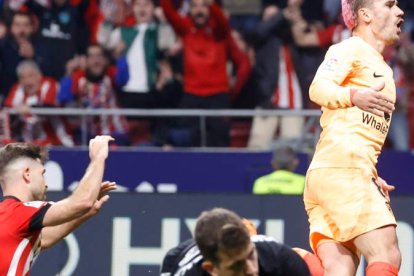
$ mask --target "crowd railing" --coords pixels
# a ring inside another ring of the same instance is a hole
[[[86,130],[87,126],[87,116],[93,116],[104,115],[108,116],[149,117],[199,117],[201,146],[206,146],[206,137],[207,133],[206,118],[212,117],[252,118],[256,116],[300,116],[306,118],[301,136],[296,139],[299,148],[306,140],[316,140],[319,135],[319,130],[317,129],[319,125],[318,120],[321,114],[321,110],[311,109],[305,109],[301,110],[291,109],[218,109],[214,110],[200,109],[130,109],[124,108],[112,109],[96,108],[98,109],[78,108],[30,108],[30,113],[34,115],[43,116],[64,116],[71,117],[76,116],[80,117],[82,130]],[[7,116],[19,114],[19,110],[11,108],[3,108],[2,112],[2,121],[7,121]],[[83,145],[87,145],[87,139],[86,135],[87,131],[82,131],[83,135],[81,140]],[[8,122],[2,124],[6,130]]]

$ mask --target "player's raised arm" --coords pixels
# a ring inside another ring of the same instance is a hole
[[[101,184],[99,195],[92,207],[88,212],[83,215],[68,222],[56,226],[44,227],[42,230],[41,245],[41,249],[43,250],[51,247],[61,240],[87,220],[91,218],[97,214],[105,203],[109,200],[109,195],[106,194],[111,191],[116,189],[116,184],[117,183],[113,182],[106,181]]]
[[[79,185],[73,193],[72,195],[67,198],[57,202],[48,209],[43,219],[43,227],[58,225],[70,221],[87,213],[94,205],[98,197],[100,191],[105,165],[105,161],[108,155],[109,148],[108,143],[114,139],[109,136],[98,136],[90,140],[89,149],[90,163]]]

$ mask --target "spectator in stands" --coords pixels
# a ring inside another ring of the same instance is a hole
[[[297,54],[296,49],[293,44],[290,31],[290,25],[287,19],[289,14],[289,9],[297,9],[300,4],[300,0],[290,0],[288,6],[282,9],[275,5],[269,5],[264,9],[262,21],[258,25],[253,37],[256,51],[256,61],[254,73],[258,83],[256,91],[257,99],[257,108],[262,109],[270,109],[274,108],[299,110],[303,108],[303,96],[298,77],[295,69],[298,65]],[[285,116],[281,117],[261,116],[254,117],[249,139],[248,144],[248,148],[269,148],[276,132],[279,126],[279,138],[289,140],[297,139],[301,134],[304,119],[299,116]]]
[[[236,31],[233,31],[231,36],[228,36],[226,46],[229,59],[228,66],[230,68],[229,79],[229,90],[233,104],[237,100],[242,89],[248,81],[251,69],[251,63],[248,52],[245,45],[243,45],[244,41],[240,37]],[[174,105],[182,95],[182,89],[181,85],[177,85],[181,79],[179,75],[178,78],[169,63],[162,62],[160,68],[160,76],[165,76],[158,79],[160,80],[164,79],[164,83],[169,80],[162,90],[160,89],[164,104],[162,107],[171,108],[175,108],[179,106],[179,103]],[[158,140],[157,145],[180,146],[187,146],[191,145],[191,140],[185,128],[183,129],[177,118],[169,118],[163,122],[168,122],[168,124],[164,124],[162,130],[158,129]]]
[[[116,79],[118,85],[121,89],[120,98],[120,103],[121,107],[130,108],[152,108],[157,106],[157,95],[155,91],[155,87],[158,75],[158,70],[160,55],[157,43],[158,37],[158,25],[155,20],[154,16],[155,6],[153,0],[133,0],[133,9],[136,21],[136,25],[128,27],[128,26],[119,27],[112,32],[107,44],[108,48],[114,51],[114,55],[118,57],[117,66],[118,71]],[[104,40],[106,38],[100,37]]]
[[[118,108],[117,96],[114,83],[115,69],[110,63],[102,46],[94,44],[88,47],[86,55],[85,67],[84,69],[78,60],[74,60],[67,65],[67,75],[61,81],[60,90],[58,94],[59,103],[63,106],[77,107],[82,108],[93,108],[114,109]],[[83,129],[79,117],[75,117],[73,128],[82,135],[84,131],[87,131],[86,135],[88,140],[97,135],[109,135],[116,138],[116,143],[126,145],[128,144],[127,133],[127,124],[126,120],[123,116],[113,115],[102,115],[95,116],[87,116],[87,129]]]
[[[251,234],[251,230],[244,224],[242,219],[235,213],[229,210],[221,208],[215,208],[204,212],[198,218],[195,231],[195,239],[186,241],[169,251],[164,259],[161,271],[161,275],[183,275],[187,276],[220,275],[294,275],[298,276],[305,275],[311,275],[306,264],[296,252],[287,246],[277,242],[274,238],[266,236]]]
[[[133,5],[131,0],[99,0],[99,16],[95,23],[96,28],[97,32],[97,42],[101,43],[102,45],[107,46],[107,42],[109,41],[110,33],[115,29],[120,26],[134,26],[136,23],[136,21],[133,10]]]
[[[233,96],[234,93],[232,93],[232,109],[251,109],[255,108],[255,98],[256,80],[254,74],[253,75],[255,64],[255,53],[250,39],[249,38],[249,33],[240,30],[232,29],[232,35],[233,39],[238,47],[248,59],[250,64],[250,69],[246,79],[244,80],[236,97]],[[246,147],[249,132],[252,118],[248,117],[244,118],[236,118],[232,117],[232,129],[238,125],[235,121],[242,121],[246,122],[241,124],[245,126],[245,131],[239,133],[243,133],[243,140],[242,147]],[[238,82],[238,76],[233,74],[231,77],[231,84],[233,81],[236,85]],[[232,146],[234,146],[235,138],[232,134]],[[234,81],[235,76],[237,79],[235,83]]]
[[[273,172],[257,179],[254,183],[253,190],[253,194],[287,194],[298,195],[303,194],[305,180],[304,176],[294,172],[299,163],[299,160],[294,150],[289,146],[283,146],[276,149],[273,154],[272,162]]]
[[[218,5],[208,0],[190,0],[190,7],[189,16],[183,17],[177,12],[171,0],[161,0],[161,5],[168,20],[178,35],[182,38],[183,44],[183,77],[184,93],[180,103],[180,108],[226,109],[230,107],[229,81],[226,68],[227,60],[227,40],[230,34],[230,28],[227,20]],[[218,117],[213,117],[206,120],[207,134],[207,146],[220,147],[225,147],[229,145],[229,122],[226,118]],[[189,118],[183,121],[183,126],[189,128],[191,132],[192,142],[191,146],[200,146],[199,127],[199,123],[198,118]]]
[[[250,53],[249,48],[243,38],[241,33],[233,29],[227,40],[227,54],[230,60],[230,65],[232,66],[233,70],[232,74],[229,74],[230,83],[229,90],[231,95],[232,103],[236,100],[244,86],[245,86],[250,76],[253,61]]]
[[[336,16],[334,21],[326,25],[326,26],[320,22],[313,22],[305,19],[302,15],[302,9],[291,9],[288,17],[291,25],[291,29],[295,44],[301,52],[301,82],[304,89],[308,90],[318,67],[321,62],[328,47],[350,37],[352,33],[345,26],[340,10],[337,10]],[[307,108],[318,108],[315,104],[309,100],[308,96],[306,95]]]
[[[25,12],[17,12],[12,15],[9,33],[4,38],[0,40],[0,102],[3,101],[11,87],[17,80],[16,70],[18,63],[25,59],[32,59],[36,58],[35,53],[35,46],[33,40],[33,35],[34,31],[33,27],[34,23],[30,14]]]
[[[299,8],[291,13],[290,20],[292,32],[296,45],[300,47],[319,47],[327,49],[330,45],[341,42],[341,41],[350,37],[352,33],[346,27],[343,21],[342,14],[338,12],[336,19],[333,23],[322,29],[313,26],[302,17]]]
[[[63,121],[59,116],[52,116],[44,117],[31,114],[30,107],[57,107],[57,92],[59,88],[58,82],[52,78],[43,76],[38,65],[33,60],[23,60],[16,68],[19,81],[11,89],[5,101],[5,106],[14,108],[18,110],[19,114],[14,122],[15,127],[12,131],[15,140],[19,141],[28,142],[44,145],[56,145],[73,146],[73,141],[71,136],[67,133],[66,126]]]
[[[158,46],[162,52],[168,55],[174,54],[174,50],[176,52],[182,50],[182,44],[180,39],[176,35],[172,27],[165,16],[163,9],[158,5],[155,9],[155,16],[159,25]]]
[[[120,89],[119,98],[121,107],[126,108],[139,108],[144,109],[161,107],[161,103],[162,99],[158,89],[162,89],[165,84],[163,62],[169,62],[165,60],[159,47],[160,34],[160,24],[156,21],[155,4],[153,0],[133,0],[132,5],[135,23],[130,26],[121,26],[112,31],[109,37],[100,34],[100,42],[107,46],[113,53],[117,60],[117,69],[116,84]],[[158,127],[159,122],[158,118],[144,117],[128,117],[131,139],[133,144],[146,145],[152,145],[152,135]]]
[[[36,57],[40,60],[40,64],[42,71],[45,75],[59,79],[65,75],[65,64],[76,55],[85,53],[89,38],[88,29],[85,20],[84,15],[89,3],[87,0],[79,0],[76,4],[69,0],[59,0],[43,1],[28,0],[19,2],[24,2],[28,9],[36,15],[38,19],[39,27],[36,37],[38,43]],[[13,6],[14,9],[19,9],[23,3],[19,5]]]

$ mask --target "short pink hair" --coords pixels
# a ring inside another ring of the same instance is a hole
[[[355,28],[357,24],[357,19],[356,14],[354,10],[355,2],[355,0],[342,0],[342,14],[344,22],[347,27],[347,28],[351,30]]]
[[[363,8],[368,7],[372,5],[373,0],[342,0],[342,14],[344,21],[344,22],[348,29],[352,30],[356,27],[358,22],[357,17],[357,13],[360,8]]]

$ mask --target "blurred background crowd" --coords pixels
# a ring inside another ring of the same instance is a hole
[[[89,109],[211,109],[281,109],[298,110],[318,108],[308,100],[308,88],[327,48],[351,35],[342,22],[339,0],[90,0],[0,0],[2,8],[0,19],[0,99],[2,107],[16,108],[18,114],[11,116],[6,127],[10,129],[10,135],[1,141],[29,141],[41,144],[71,146],[80,145],[82,135],[111,134],[120,146],[200,147],[199,117],[142,117],[111,115],[88,116],[86,128],[78,116],[39,116],[30,112],[31,107],[71,107]],[[404,30],[399,44],[386,50],[385,57],[393,70],[397,89],[397,102],[386,146],[398,150],[409,150],[414,148],[414,0],[400,0],[399,5],[405,12]],[[207,135],[205,145],[209,147],[246,147],[254,149],[266,149],[277,139],[295,139],[300,136],[306,123],[305,116],[257,116],[252,118],[210,117],[206,120]]]

